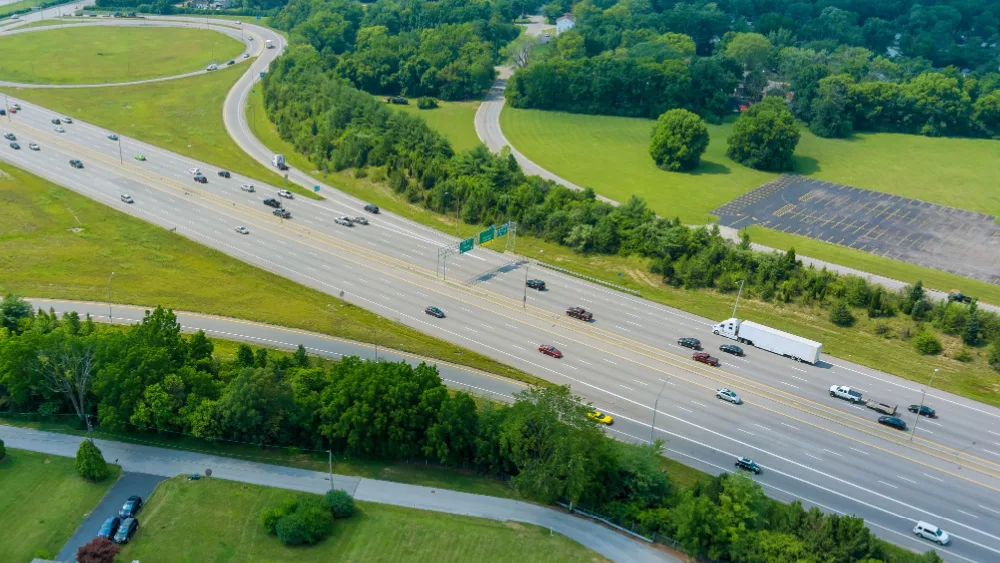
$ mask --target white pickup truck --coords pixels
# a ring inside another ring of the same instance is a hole
[[[830,387],[830,396],[846,400],[856,404],[863,402],[863,397],[861,393],[849,387],[835,385]]]

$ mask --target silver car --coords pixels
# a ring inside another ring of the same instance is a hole
[[[730,402],[737,405],[742,404],[742,399],[733,391],[727,388],[723,388],[717,390],[716,394],[717,398]]]
[[[335,218],[335,223],[349,227],[353,227],[353,223],[351,219],[345,216]]]
[[[240,187],[242,191],[249,192],[255,192],[255,187],[251,184],[242,184]]]

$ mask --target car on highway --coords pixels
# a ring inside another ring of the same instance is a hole
[[[109,516],[103,523],[96,537],[101,538],[106,538],[110,539],[113,538],[121,523],[121,518],[117,516]]]
[[[290,212],[282,208],[278,208],[273,210],[272,214],[279,217],[283,219],[290,219],[292,216]]]
[[[240,189],[243,191],[251,193],[255,192],[255,188],[253,185],[248,183],[243,183],[245,184],[241,184]]]
[[[234,65],[235,64],[235,60],[230,60],[225,64],[228,66]]]
[[[909,412],[914,413],[930,418],[937,418],[936,411],[933,409],[925,405],[911,405],[907,408]]]
[[[199,168],[195,167],[188,170],[189,174],[194,175],[201,175],[201,172]]]
[[[218,69],[218,65],[214,63],[212,63],[206,67],[206,71],[213,71]]]
[[[364,206],[364,210],[374,214],[379,214],[380,210],[378,206],[373,204],[367,204]]]
[[[114,141],[118,141],[120,139],[119,138],[117,134],[111,134],[106,137],[110,140]],[[53,120],[53,122],[57,121],[58,120]]]
[[[440,308],[433,306],[429,306],[424,309],[426,314],[433,316],[437,318],[445,318],[445,314]]]
[[[335,223],[345,226],[349,227],[353,227],[353,223],[350,218],[345,216],[335,217]]]
[[[229,171],[225,170],[221,170],[219,171],[218,172],[218,176],[225,178],[229,178],[231,177],[231,173]]]
[[[67,124],[72,124],[73,122],[73,121],[70,117],[66,116],[64,116],[63,118],[62,116],[62,121]]]
[[[193,180],[196,182],[204,184],[208,183],[207,182],[207,178],[200,174],[195,176],[194,176]]]
[[[277,208],[281,208],[281,202],[275,199],[271,198],[269,198],[262,200],[265,205]]]
[[[539,352],[543,353],[543,354],[557,358],[562,358],[563,356],[562,352],[553,346],[543,344],[538,347]]]
[[[65,129],[61,126],[57,126],[53,129],[58,133],[62,133],[65,132]]]
[[[738,469],[740,469],[753,472],[755,474],[760,474],[761,470],[760,466],[751,459],[746,457],[741,457],[736,460],[735,465]]]
[[[10,142],[9,144],[12,149],[18,150],[20,149],[20,145],[16,142]]]
[[[77,159],[73,159],[69,161],[70,165],[75,168],[82,169],[83,165],[81,161]]]
[[[128,543],[138,529],[138,520],[133,517],[124,519],[113,538],[114,543],[121,544]]]
[[[7,111],[2,108],[0,108],[0,116],[5,116]]]
[[[716,396],[718,398],[730,402],[734,404],[738,405],[742,404],[742,399],[733,391],[727,388],[717,389]]]
[[[293,194],[289,191],[287,190],[281,189],[277,192],[279,196],[280,197],[290,199],[294,199],[294,198]]]
[[[738,346],[730,344],[724,344],[719,347],[719,351],[741,357],[745,355],[745,354],[742,348]]]
[[[51,123],[55,125],[59,125],[61,124],[61,120],[58,118],[54,118],[50,120]]]
[[[126,193],[127,194],[121,194],[120,198],[122,202],[129,204],[135,203],[131,195]]]
[[[13,110],[20,110],[23,108],[18,104],[20,103],[15,103],[10,106],[10,108]]]
[[[143,506],[143,499],[137,495],[132,495],[124,503],[118,514],[122,518],[131,518],[136,516]]]
[[[251,232],[249,230],[247,227],[240,225],[242,226],[237,226],[235,227],[235,231],[240,234],[247,235]]]
[[[18,110],[12,107],[7,110],[12,114],[14,114],[18,113]],[[1,112],[3,110],[1,109],[0,109]]]
[[[692,359],[695,361],[717,367],[719,366],[719,360],[705,352],[696,352],[692,354]]]
[[[146,157],[143,154],[139,153],[141,154],[136,154],[135,157],[134,157],[136,161],[146,161]]]
[[[881,416],[878,420],[879,423],[884,425],[889,426],[898,430],[906,430],[907,428],[906,422],[897,417],[893,416]]]
[[[690,338],[686,337],[684,338],[680,338],[676,341],[679,346],[686,347],[697,350],[701,349],[701,345],[700,340],[694,338]]]
[[[546,285],[544,281],[535,279],[527,280],[526,285],[528,288],[535,289],[539,291],[543,291],[546,290]]]
[[[588,413],[588,417],[593,420],[600,423],[604,424],[609,425],[613,424],[613,417],[601,411],[592,411]]]
[[[38,151],[40,150],[40,146],[36,143],[33,142],[28,144],[29,149],[33,150],[34,151]]]
[[[248,53],[244,53],[243,56],[244,60],[246,58],[249,58],[250,54]]]
[[[917,536],[937,543],[943,546],[950,544],[950,535],[936,526],[923,521],[919,521],[913,529],[913,533]]]
[[[568,308],[566,312],[568,316],[589,322],[593,320],[593,314],[580,307],[574,306]]]
[[[353,223],[364,225],[368,225],[368,220],[364,217],[359,216],[359,217],[350,218]]]
[[[16,137],[15,135],[11,133],[8,133],[4,135],[4,138],[10,141],[16,141]]]

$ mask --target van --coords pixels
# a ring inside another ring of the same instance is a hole
[[[943,546],[950,544],[950,537],[948,533],[933,525],[922,521],[919,521],[913,529],[913,533],[919,537],[933,541]]]

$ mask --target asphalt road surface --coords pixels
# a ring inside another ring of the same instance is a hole
[[[899,404],[909,425],[915,420],[904,408],[920,400],[922,386],[835,358],[813,367],[750,348],[747,358],[723,357],[721,370],[690,362],[689,351],[674,344],[679,336],[698,337],[713,353],[724,340],[709,333],[711,321],[541,268],[518,256],[482,248],[448,259],[446,280],[437,276],[437,249],[455,239],[390,214],[370,215],[369,226],[344,227],[333,223],[335,216],[363,214],[362,202],[322,185],[325,201],[296,199],[285,202],[294,219],[280,221],[260,202],[278,189],[243,177],[218,178],[216,168],[122,136],[123,159],[119,161],[118,144],[107,140],[108,131],[77,121],[60,134],[52,131],[50,111],[22,102],[25,109],[0,127],[15,132],[23,144],[39,142],[41,151],[0,149],[0,158],[104,203],[266,269],[558,383],[570,384],[576,393],[617,417],[609,432],[626,439],[648,440],[653,405],[660,394],[654,436],[665,439],[668,456],[708,471],[730,470],[735,456],[748,454],[765,467],[759,480],[775,497],[864,517],[879,535],[914,550],[932,547],[909,534],[916,519],[931,521],[951,532],[956,541],[941,551],[950,560],[991,561],[1000,555],[1000,410],[931,389],[925,401],[940,412],[940,420],[921,420],[914,438],[876,424],[877,413],[830,398],[826,390],[831,384],[851,385],[884,402]],[[736,407],[714,399],[716,387],[733,387],[747,402]],[[584,323],[563,315],[568,305],[579,305],[595,312],[595,323]],[[241,101],[252,84],[253,74],[238,81],[228,99]],[[524,278],[540,277],[550,285],[547,292],[525,291]],[[566,354],[562,360],[539,355],[539,344],[554,344]],[[231,132],[240,132],[240,116],[228,102],[225,117]],[[441,306],[448,316],[437,320],[422,313],[425,305]],[[187,170],[197,166],[210,178],[207,185],[196,184]],[[506,264],[507,271],[480,283],[465,283]],[[273,32],[245,25],[261,38],[281,39]],[[246,181],[257,185],[253,195],[238,189]],[[71,169],[68,159],[81,158],[85,169]],[[136,203],[123,204],[119,196],[128,191]],[[130,160],[137,151],[146,154],[147,163]],[[247,225],[250,235],[236,234],[235,225]],[[262,65],[281,48],[264,52]],[[293,181],[305,175],[290,169]]]

